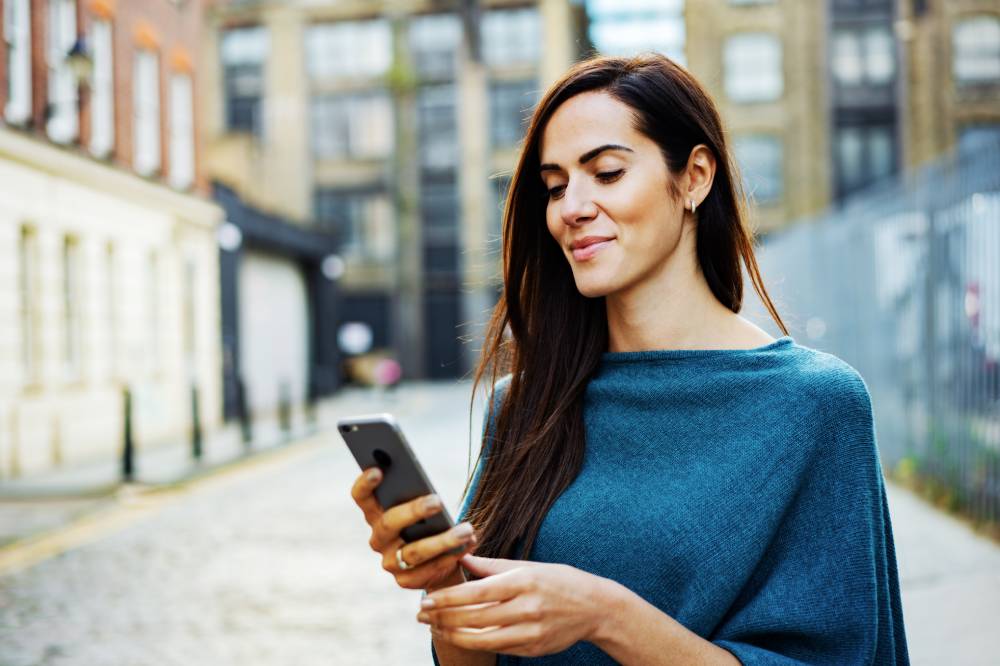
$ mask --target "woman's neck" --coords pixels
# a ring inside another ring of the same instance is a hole
[[[726,348],[733,344],[730,339],[735,319],[741,319],[718,301],[708,285],[692,248],[689,252],[677,253],[658,270],[627,289],[607,296],[606,301],[610,352],[664,349]]]

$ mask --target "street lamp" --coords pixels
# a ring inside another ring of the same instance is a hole
[[[94,65],[93,58],[87,48],[85,36],[79,35],[73,45],[65,57],[65,63],[74,76],[76,81],[81,84],[89,85],[93,73]]]

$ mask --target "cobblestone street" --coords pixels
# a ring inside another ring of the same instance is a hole
[[[78,664],[110,665],[235,664],[420,664],[429,662],[429,633],[415,618],[420,593],[398,589],[367,544],[368,528],[349,496],[350,485],[359,470],[337,434],[330,432],[302,445],[279,461],[223,475],[172,496],[139,522],[96,543],[66,553],[0,581],[0,665],[7,666]],[[361,401],[346,407],[342,416],[367,411],[393,411],[449,507],[455,508],[463,488],[467,460],[469,384],[420,386],[422,390],[380,403]]]
[[[121,495],[111,507],[100,510],[92,541],[0,579],[0,666],[184,666],[430,664],[429,633],[415,618],[420,593],[399,589],[367,546],[368,528],[349,496],[349,487],[359,470],[333,430],[171,490]],[[1000,610],[1000,548],[891,483],[889,489],[910,654],[914,664],[990,664],[1000,649],[993,624]],[[456,510],[465,481],[469,436],[468,408],[469,384],[420,384],[386,396],[357,392],[337,399],[331,417],[386,411],[396,415],[450,510]],[[472,435],[479,437],[482,401],[474,407]]]

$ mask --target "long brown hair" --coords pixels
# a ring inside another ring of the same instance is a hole
[[[762,283],[753,248],[752,235],[745,223],[744,197],[717,110],[711,98],[691,74],[664,56],[652,54],[631,58],[598,57],[576,64],[546,92],[534,111],[504,207],[502,232],[503,290],[487,328],[485,344],[475,376],[474,390],[488,374],[492,386],[502,374],[513,375],[496,411],[490,400],[489,417],[494,426],[483,437],[489,449],[466,515],[481,535],[477,554],[494,557],[528,557],[545,513],[578,474],[584,457],[585,441],[582,408],[585,388],[609,342],[604,298],[587,298],[578,293],[569,263],[549,234],[545,221],[546,191],[539,175],[539,142],[547,121],[561,104],[584,91],[604,91],[635,112],[636,129],[659,145],[671,174],[682,173],[693,147],[704,143],[716,156],[717,168],[711,191],[698,209],[696,242],[698,262],[715,297],[733,312],[739,312],[743,302],[742,258],[754,288],[783,333],[788,333]]]

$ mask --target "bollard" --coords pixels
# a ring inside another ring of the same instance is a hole
[[[126,386],[123,390],[123,407],[124,411],[123,418],[123,437],[122,462],[122,482],[127,483],[134,482],[134,445],[132,427],[132,398],[130,389]]]
[[[241,375],[236,379],[238,416],[240,422],[241,438],[246,449],[250,449],[253,436],[252,422],[248,405],[248,401],[245,384]]]
[[[278,412],[280,428],[286,440],[290,435],[291,429],[291,403],[290,390],[287,382],[281,382],[279,386],[279,399]]]
[[[191,390],[191,412],[192,416],[191,427],[191,434],[192,456],[196,461],[200,461],[202,457],[202,432],[200,420],[200,416],[198,394],[198,389],[196,385],[192,383]]]

